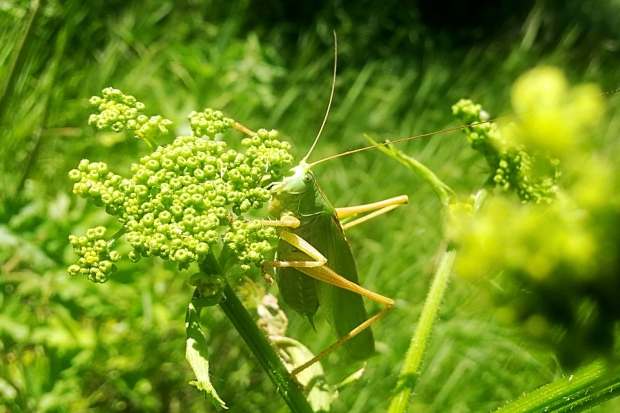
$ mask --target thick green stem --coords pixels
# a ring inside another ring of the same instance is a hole
[[[444,253],[434,277],[428,296],[419,319],[417,328],[411,340],[404,364],[401,370],[398,380],[394,396],[390,405],[388,413],[402,413],[406,411],[411,394],[415,387],[419,373],[420,368],[430,337],[448,282],[456,257],[456,251],[452,249]]]
[[[448,251],[444,252],[436,272],[426,301],[419,319],[417,328],[411,340],[404,364],[399,375],[396,390],[388,411],[390,413],[401,413],[406,411],[411,394],[415,387],[419,373],[420,368],[437,315],[438,311],[443,299],[448,281],[453,268],[456,257],[456,251],[451,247]],[[406,155],[391,145],[387,147],[377,147],[384,153],[408,167],[430,185],[436,193],[447,213],[450,214],[450,208],[454,201],[454,191],[442,181],[427,167],[415,159]],[[366,137],[373,144],[377,143],[366,135]]]
[[[230,285],[226,283],[224,289],[223,297],[220,306],[248,346],[275,386],[277,391],[293,413],[313,413],[310,406],[298,384],[293,381],[290,374],[269,342],[238,298]],[[221,275],[220,267],[212,255],[208,255],[201,267],[202,271],[209,270]]]

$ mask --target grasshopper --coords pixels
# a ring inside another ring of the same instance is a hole
[[[374,353],[374,340],[369,327],[388,313],[394,305],[393,300],[359,286],[357,271],[351,249],[344,230],[389,211],[408,202],[408,197],[404,195],[370,204],[341,208],[334,208],[321,190],[311,169],[312,164],[305,163],[305,158],[283,181],[273,184],[269,212],[276,220],[264,220],[262,225],[279,227],[280,239],[277,250],[276,260],[265,263],[263,267],[265,277],[271,284],[273,281],[265,270],[276,267],[276,279],[283,299],[294,310],[307,318],[314,327],[313,318],[320,306],[339,339],[336,343],[315,357],[292,371],[293,376],[326,356],[342,345],[354,360],[364,360]],[[368,319],[361,297],[366,297],[384,305],[384,309]],[[345,225],[340,224],[340,219],[368,212],[372,212]]]

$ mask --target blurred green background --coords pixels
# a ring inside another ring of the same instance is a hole
[[[149,149],[130,136],[96,133],[86,125],[90,112],[88,98],[111,85],[147,104],[147,115],[160,114],[173,120],[178,134],[188,133],[187,113],[210,106],[253,129],[274,128],[293,143],[297,157],[304,156],[319,128],[328,101],[333,63],[333,29],[338,33],[338,79],[332,112],[312,161],[365,144],[364,132],[378,139],[394,139],[455,126],[449,107],[462,97],[474,98],[494,116],[510,112],[510,85],[520,74],[537,65],[558,65],[572,83],[595,82],[605,91],[617,89],[620,58],[620,4],[617,0],[496,2],[490,1],[364,1],[282,2],[274,0],[223,2],[200,0],[181,2],[145,0],[95,2],[67,1],[0,1],[0,291],[0,412],[203,412],[213,408],[188,382],[194,378],[184,358],[184,313],[192,292],[186,274],[161,261],[122,262],[118,275],[104,286],[68,276],[65,268],[75,260],[67,237],[98,225],[114,228],[114,220],[72,195],[67,173],[83,158],[106,162],[120,174]],[[369,360],[365,376],[342,391],[333,412],[385,412],[429,283],[441,239],[440,205],[430,188],[404,168],[375,150],[323,163],[314,170],[324,191],[335,206],[356,205],[406,193],[411,204],[348,232],[363,286],[395,299],[397,307],[374,328],[379,355]],[[493,322],[493,310],[477,285],[456,278],[449,288],[410,411],[439,412],[479,412],[491,410],[564,374],[552,354],[514,331]],[[202,312],[210,343],[213,383],[232,412],[288,411],[272,386],[218,307]],[[481,186],[484,166],[457,132],[409,142],[401,149],[425,163],[461,194],[467,194]],[[289,309],[290,335],[318,352],[334,341],[327,324],[317,316],[317,333]],[[323,363],[330,383],[336,383],[359,368],[337,351]],[[609,95],[606,132],[600,141],[617,151],[619,97]],[[616,411],[620,404],[612,402],[597,408],[597,412]],[[368,302],[369,312],[379,311],[379,306]]]

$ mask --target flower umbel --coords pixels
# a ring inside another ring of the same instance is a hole
[[[95,228],[87,230],[86,235],[78,237],[72,234],[69,238],[72,246],[76,254],[80,257],[77,264],[72,265],[68,268],[68,272],[72,275],[81,274],[87,276],[90,281],[95,282],[105,282],[108,276],[112,274],[116,271],[116,263],[121,257],[118,252],[110,250],[110,244],[104,239],[107,231],[105,227],[100,226]]]
[[[512,98],[516,111],[527,111],[500,133],[496,126],[485,124],[472,126],[466,130],[472,146],[484,155],[493,172],[491,181],[504,190],[516,189],[520,202],[507,195],[506,191],[496,191],[475,215],[459,214],[452,228],[453,239],[460,249],[455,271],[465,277],[493,276],[492,296],[497,303],[498,320],[522,326],[529,335],[552,346],[559,360],[565,367],[572,368],[600,356],[611,357],[617,345],[617,327],[620,317],[617,293],[620,289],[620,239],[619,235],[620,209],[614,196],[618,193],[617,160],[608,153],[596,153],[591,143],[598,118],[603,110],[599,91],[587,84],[571,88],[559,70],[540,67],[524,75],[514,85]],[[461,100],[453,109],[470,122],[479,120],[480,106]],[[546,161],[547,168],[541,174],[532,174],[540,160]],[[562,159],[563,175],[560,187],[559,161],[554,158]]]
[[[132,248],[128,258],[136,261],[143,257],[157,256],[178,263],[180,268],[187,268],[191,262],[201,261],[214,245],[223,243],[237,254],[238,261],[246,271],[250,264],[261,265],[277,236],[273,228],[263,227],[258,221],[246,220],[244,214],[252,210],[260,209],[270,196],[267,184],[280,177],[283,171],[289,168],[293,160],[289,153],[290,143],[277,140],[277,131],[259,130],[256,134],[241,141],[241,151],[229,148],[226,142],[218,139],[235,125],[234,121],[211,109],[206,109],[202,112],[192,112],[189,117],[193,135],[176,137],[172,144],[158,147],[131,167],[132,177],[125,178],[110,171],[105,163],[82,160],[77,168],[69,172],[69,177],[74,183],[73,193],[104,207],[108,213],[117,217]],[[107,107],[101,114],[91,118],[91,122],[109,125],[119,125],[121,117],[133,119],[136,108],[144,107],[134,99],[114,90],[106,89],[100,107]],[[76,250],[81,257],[72,273],[83,273],[88,269],[81,264],[85,255]],[[113,269],[90,278],[94,281],[105,282]],[[130,121],[124,123],[129,128]]]

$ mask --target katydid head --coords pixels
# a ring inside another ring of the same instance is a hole
[[[291,168],[281,182],[276,182],[271,185],[270,190],[275,194],[292,194],[297,195],[306,192],[312,188],[316,179],[310,169],[310,165],[303,160],[302,160],[299,165]]]
[[[279,217],[284,213],[291,213],[298,217],[307,216],[311,216],[322,213],[328,204],[317,184],[315,176],[310,169],[310,165],[303,161],[299,165],[291,169],[281,182],[273,183],[270,188],[272,195],[269,207],[269,211],[272,216]]]

